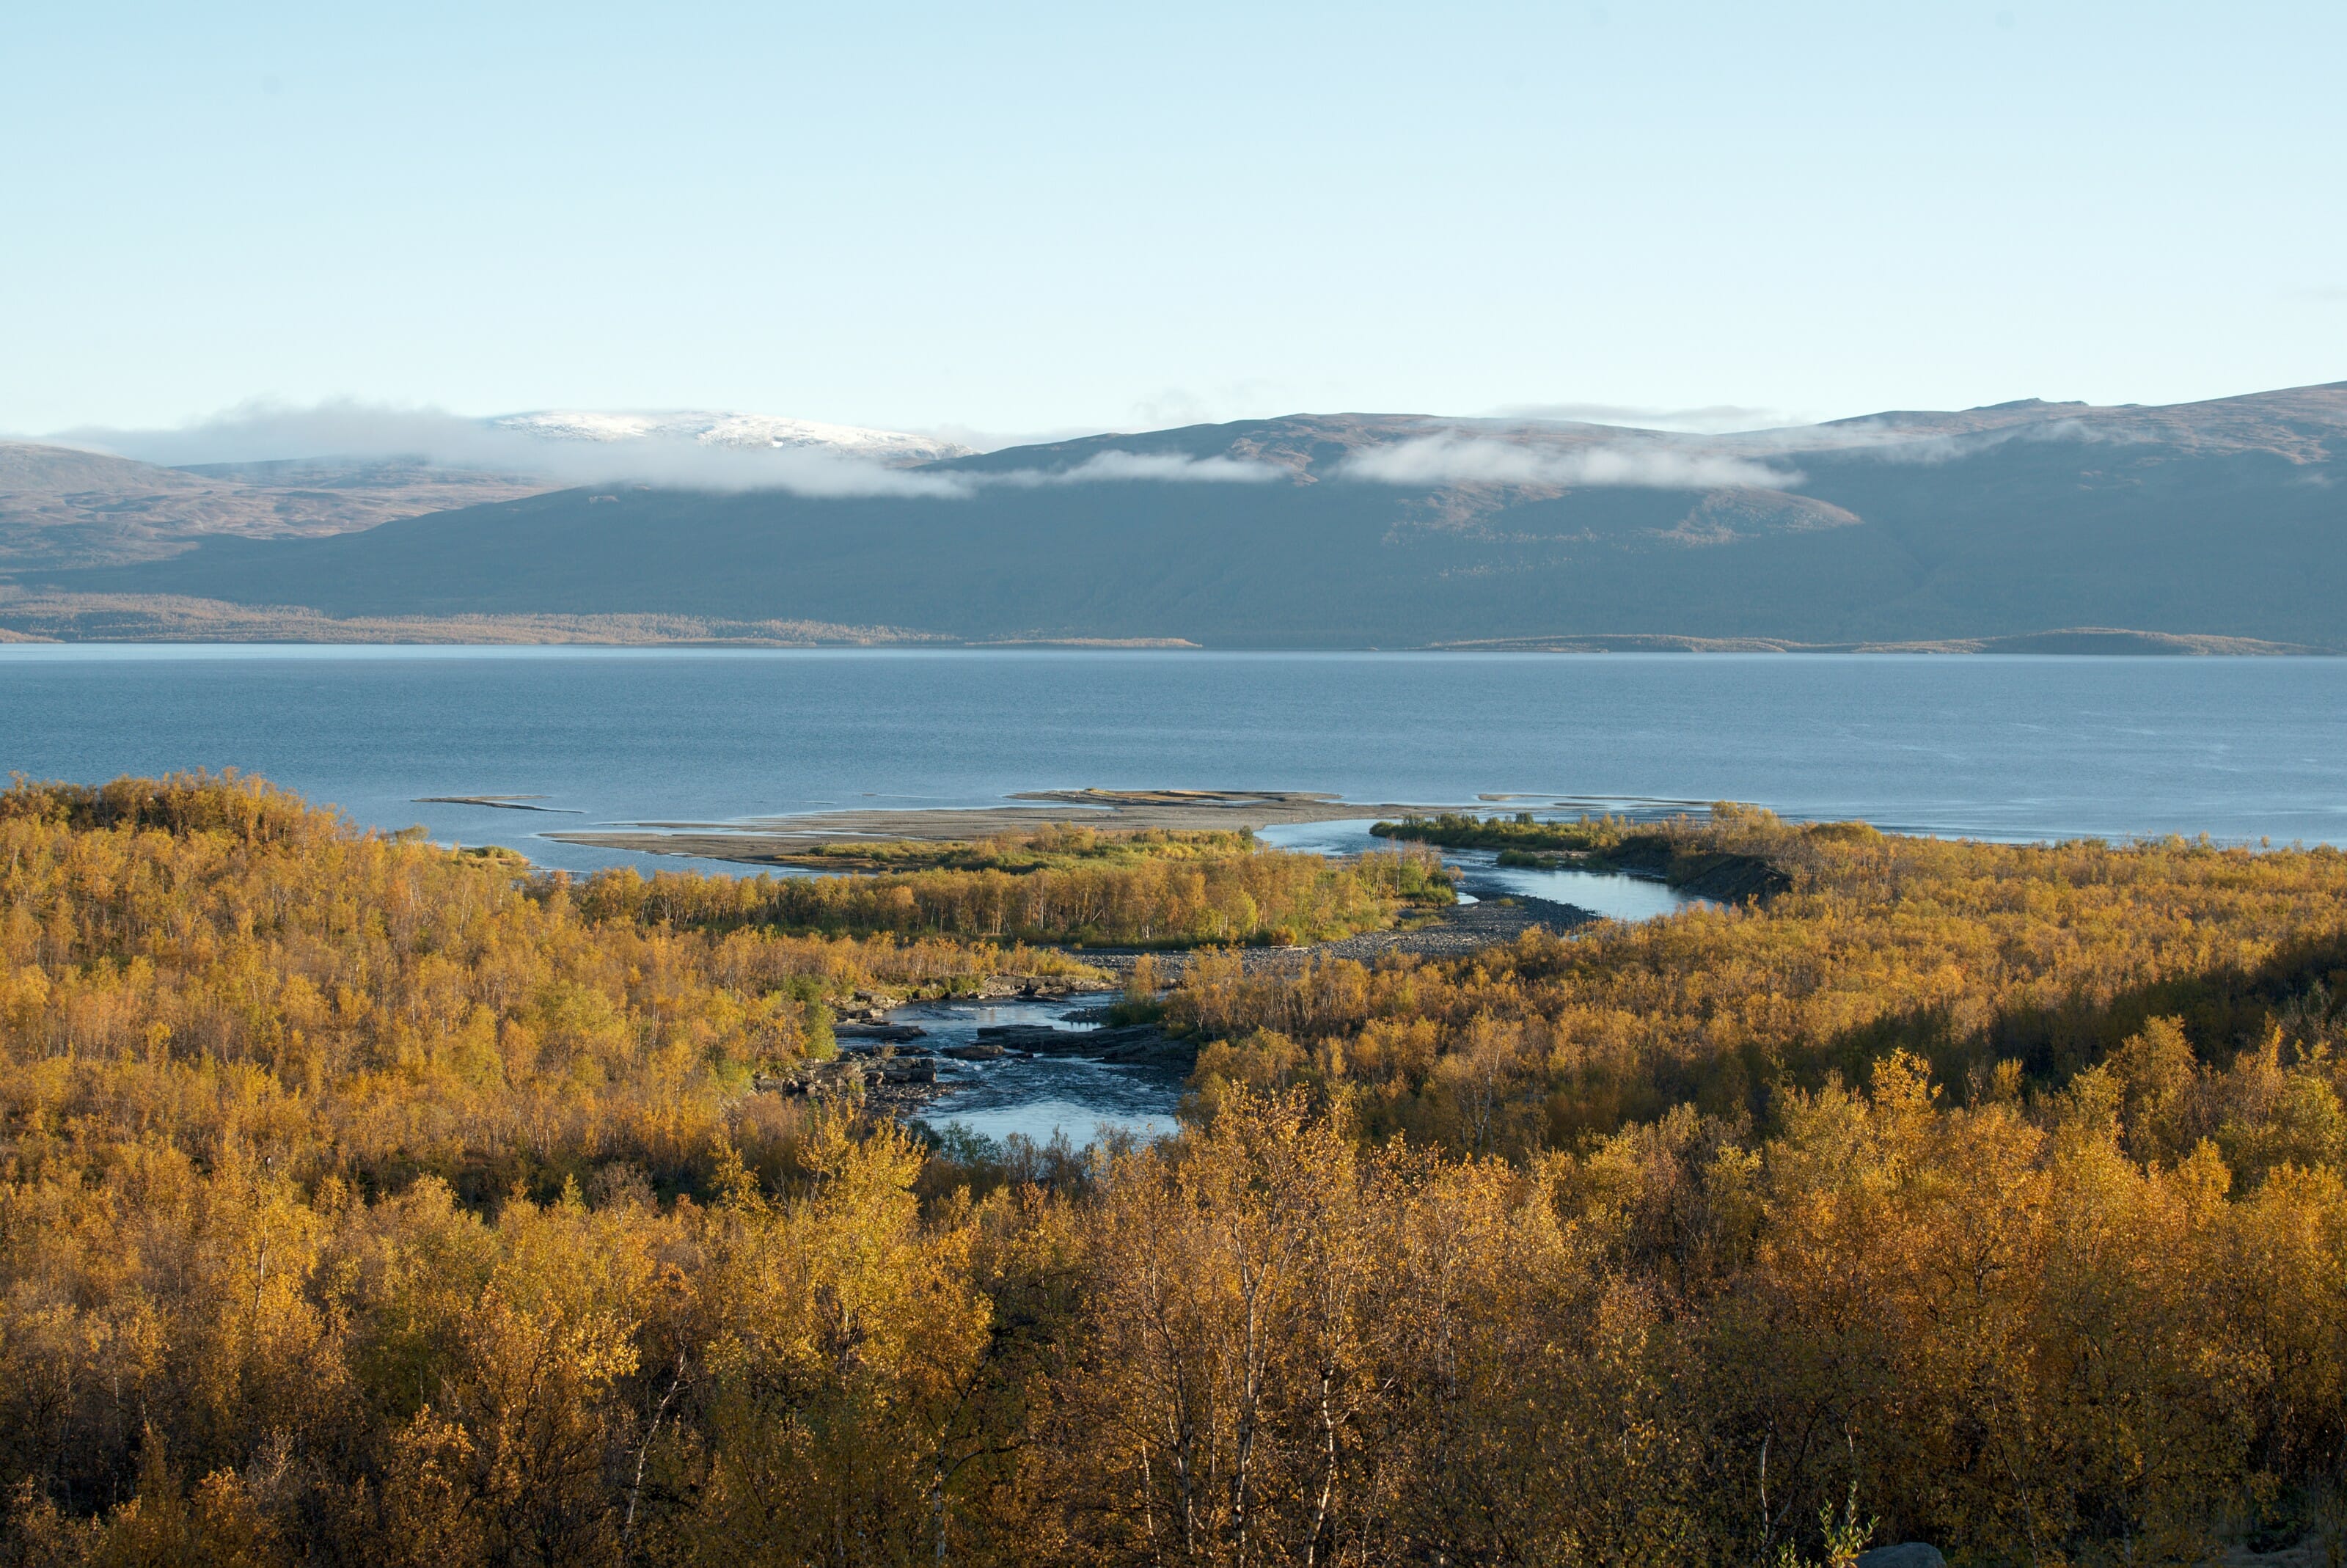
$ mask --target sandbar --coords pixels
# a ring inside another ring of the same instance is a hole
[[[1286,824],[1430,815],[1452,806],[1349,801],[1317,792],[1067,789],[1025,792],[1008,797],[1020,804],[976,808],[837,811],[732,823],[642,822],[617,829],[547,834],[548,838],[602,848],[766,864],[856,869],[837,856],[815,857],[808,853],[815,845],[863,842],[973,842],[1070,822],[1119,831],[1151,829],[1178,831],[1254,829]]]

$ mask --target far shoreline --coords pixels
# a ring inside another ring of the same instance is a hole
[[[177,596],[30,591],[0,579],[0,646],[589,648],[620,650],[1023,652],[1204,652],[1232,654],[1466,654],[1981,655],[2170,657],[2337,657],[2347,647],[2294,643],[2230,634],[2090,626],[1922,637],[1882,636],[1821,641],[1771,634],[1560,629],[1493,637],[1346,641],[1204,641],[1164,629],[1136,634],[1086,628],[951,632],[881,623],[851,624],[794,617],[741,618],[672,611],[528,611],[443,615],[385,614],[340,617],[299,605],[251,605]]]
[[[1612,659],[1665,658],[1690,662],[1774,659],[1896,661],[2331,661],[2347,657],[2347,649],[2264,643],[2244,639],[2173,637],[2154,641],[2133,632],[2106,643],[2051,646],[2037,637],[1885,644],[1807,644],[1768,641],[1646,637],[1528,640],[1412,646],[1204,645],[1174,640],[1030,640],[1015,641],[804,642],[723,640],[616,641],[442,638],[249,638],[140,636],[116,638],[55,638],[16,634],[0,627],[0,659],[44,656],[65,659],[108,654],[152,657],[302,655],[599,656],[778,654],[892,657],[1176,656],[1189,658],[1546,659],[1602,656]]]

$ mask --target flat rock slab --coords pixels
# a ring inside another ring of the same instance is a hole
[[[1185,1070],[1195,1062],[1195,1044],[1173,1040],[1156,1024],[1080,1030],[1060,1030],[1042,1025],[1009,1025],[980,1028],[978,1043],[1041,1056],[1077,1057],[1120,1064],[1163,1066]]]

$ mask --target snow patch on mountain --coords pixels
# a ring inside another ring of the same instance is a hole
[[[710,411],[613,412],[576,410],[547,410],[508,415],[488,421],[495,427],[552,441],[621,444],[646,442],[740,450],[795,450],[825,452],[891,466],[908,466],[971,454],[974,449],[950,441],[914,434],[763,415]]]

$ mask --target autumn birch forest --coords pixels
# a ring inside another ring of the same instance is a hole
[[[358,826],[254,780],[198,775],[87,786],[17,784],[0,815],[0,1564],[1813,1564],[1911,1540],[1978,1564],[2189,1564],[2287,1551],[2336,1564],[2347,1511],[2347,855],[2178,841],[2016,846],[1907,838],[1737,810],[1629,832],[1656,864],[1749,862],[1775,891],[1643,924],[1531,935],[1462,958],[1243,964],[1238,946],[1374,928],[1444,893],[1423,848],[1351,866],[1235,844],[1074,864],[805,880],[559,876]],[[833,1050],[832,1017],[856,995],[940,995],[1011,979],[1097,983],[1076,938],[1184,953],[1137,976],[1128,1005],[1198,1048],[1178,1137],[1091,1150],[928,1141],[857,1109],[762,1091],[761,1079]]]

